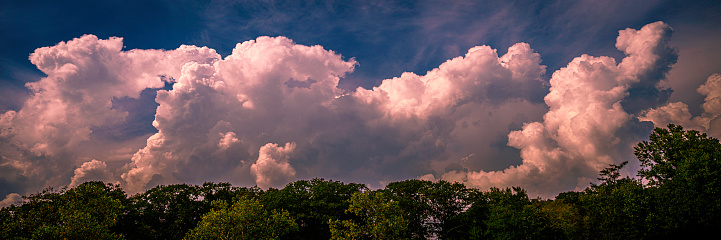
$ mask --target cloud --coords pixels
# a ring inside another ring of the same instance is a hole
[[[250,173],[254,176],[257,186],[263,189],[267,189],[271,187],[279,188],[283,186],[294,179],[295,175],[295,171],[288,161],[296,147],[296,143],[286,143],[284,147],[279,147],[277,144],[269,143],[260,148],[259,152],[259,156],[256,162],[250,166]]]
[[[1,201],[0,202],[0,208],[3,208],[17,203],[22,201],[22,196],[16,193],[10,193]]]
[[[550,80],[551,88],[544,100],[550,109],[543,117],[543,121],[524,124],[523,129],[509,133],[509,145],[521,150],[522,164],[499,171],[476,171],[466,172],[453,171],[442,175],[444,179],[462,181],[469,185],[485,189],[494,186],[522,186],[535,194],[542,194],[548,197],[557,192],[583,188],[597,175],[598,171],[612,163],[620,162],[627,158],[620,149],[627,149],[623,139],[629,138],[628,133],[623,132],[627,125],[633,124],[633,116],[625,111],[622,103],[628,99],[630,89],[639,86],[654,87],[666,73],[673,62],[675,51],[667,45],[671,30],[669,26],[661,22],[645,25],[641,30],[628,29],[619,31],[616,47],[627,55],[618,65],[614,58],[583,55],[576,58],[565,67],[555,72]]]
[[[174,50],[123,50],[121,38],[102,40],[90,35],[36,50],[30,60],[49,76],[27,85],[32,93],[19,111],[7,111],[0,116],[0,179],[3,183],[32,182],[28,189],[48,186],[75,185],[88,180],[118,181],[131,194],[161,184],[225,181],[238,185],[257,185],[262,188],[279,187],[295,179],[321,177],[373,185],[415,177],[461,181],[473,187],[520,185],[538,194],[551,194],[586,186],[604,166],[627,159],[631,144],[648,133],[629,108],[646,110],[666,101],[658,84],[675,60],[675,51],[668,46],[671,28],[659,21],[637,30],[629,29],[620,31],[616,47],[627,55],[618,64],[614,58],[582,55],[554,73],[549,82],[545,80],[546,68],[541,62],[541,56],[526,43],[514,44],[503,54],[488,46],[472,47],[465,55],[454,58],[423,74],[406,72],[397,77],[382,80],[377,87],[347,91],[338,87],[341,80],[360,64],[322,46],[304,46],[284,37],[263,37],[237,44],[230,55],[222,57],[211,48],[182,46]],[[130,128],[140,116],[154,109],[153,131],[126,133],[112,130]],[[716,85],[707,84],[708,96],[714,96]],[[157,104],[139,104],[153,96]],[[651,102],[635,95],[655,96]]]
[[[93,135],[94,129],[109,126],[128,124],[124,118],[129,114],[113,106],[113,100],[123,98],[138,98],[143,89],[164,87],[164,76],[170,77],[178,75],[183,62],[203,62],[219,57],[212,49],[183,46],[174,51],[154,50],[139,50],[123,51],[122,39],[115,37],[103,40],[91,35],[86,35],[67,42],[60,42],[56,46],[39,48],[30,55],[30,61],[48,76],[38,81],[25,84],[31,93],[19,111],[7,111],[0,115],[0,148],[2,148],[2,181],[13,182],[17,179],[32,179],[33,186],[38,187],[66,185],[69,181],[77,164],[90,160],[93,156],[85,156],[86,147]],[[115,143],[109,143],[104,149],[115,147]]]
[[[70,187],[77,186],[84,182],[89,181],[96,181],[113,182],[114,179],[112,175],[109,171],[105,162],[99,161],[94,159],[91,161],[83,163],[80,167],[74,170],[74,175],[71,179]]]
[[[244,184],[255,183],[262,187],[279,186],[292,179],[286,176],[343,178],[347,181],[380,181],[404,179],[434,170],[441,171],[450,163],[475,152],[492,154],[498,147],[475,149],[474,144],[489,144],[501,141],[514,121],[517,127],[545,111],[545,107],[530,100],[528,96],[543,91],[545,67],[540,64],[540,56],[524,43],[513,45],[504,56],[499,57],[496,50],[483,46],[471,49],[465,56],[452,59],[422,76],[405,72],[401,77],[384,80],[381,85],[372,89],[359,88],[351,93],[337,88],[340,77],[353,70],[357,63],[352,59],[345,61],[340,55],[317,46],[299,45],[284,37],[262,37],[237,45],[232,54],[211,64],[190,63],[185,65],[172,90],[159,90],[156,100],[159,104],[154,125],[159,131],[148,139],[147,146],[136,153],[122,177],[132,191],[138,191],[156,184],[207,180],[211,176]],[[273,157],[263,157],[264,152],[275,142],[294,142],[294,161],[290,163]],[[476,140],[468,133],[486,133],[490,139]],[[268,176],[273,169],[283,169],[287,174]],[[476,168],[494,164],[488,163],[472,163],[467,167]]]
[[[249,169],[254,159],[259,159],[258,154],[260,147],[272,142],[286,142],[298,140],[312,141],[314,129],[320,129],[324,121],[330,121],[331,111],[328,107],[333,99],[343,93],[336,87],[339,79],[356,65],[355,60],[344,61],[340,55],[317,46],[299,46],[286,37],[261,37],[237,45],[232,54],[224,59],[217,59],[211,64],[191,63],[185,64],[172,89],[159,91],[155,100],[160,104],[156,112],[154,125],[159,131],[148,139],[146,147],[137,152],[122,177],[132,191],[138,191],[154,184],[208,180],[207,176],[217,176],[219,180],[229,180],[246,184],[254,181]],[[266,166],[261,164],[261,171]]]
[[[266,186],[279,186],[293,178],[326,177],[359,182],[398,180],[447,169],[454,166],[469,169],[497,168],[502,167],[494,158],[512,157],[518,153],[505,146],[504,134],[526,121],[536,120],[547,108],[531,99],[546,88],[542,76],[546,73],[539,56],[525,42],[514,45],[502,56],[488,46],[474,47],[464,56],[452,59],[423,75],[404,73],[401,77],[384,80],[379,87],[348,92],[337,87],[340,79],[358,64],[352,59],[345,60],[338,54],[318,46],[299,45],[284,37],[264,37],[238,44],[231,55],[223,59],[211,49],[186,46],[173,50],[138,50],[122,51],[122,38],[104,40],[88,35],[53,47],[37,49],[31,60],[49,76],[28,85],[33,94],[21,110],[5,112],[0,119],[3,137],[13,144],[4,145],[3,164],[12,174],[6,175],[6,182],[36,176],[37,186],[75,184],[88,180],[120,181],[129,192],[137,192],[159,184],[183,182],[219,181]],[[125,120],[132,109],[114,105],[118,99],[139,99],[143,90],[161,88],[167,82],[173,83],[172,90],[157,90],[154,126],[158,132],[149,136],[140,134],[125,143],[99,137],[110,126],[128,124]],[[275,142],[292,142],[293,162],[267,155]],[[121,167],[122,157],[145,136],[145,144]],[[102,151],[82,149],[89,146],[101,146]],[[96,139],[105,139],[107,144],[95,144]],[[285,174],[268,175],[275,170]],[[455,162],[466,159],[461,165]]]
[[[711,137],[721,138],[721,74],[715,73],[708,77],[705,83],[697,88],[697,92],[705,96],[704,102],[700,107],[704,110],[700,115],[693,117],[689,110],[688,105],[682,102],[673,102],[657,108],[647,110],[639,119],[652,122],[657,127],[665,127],[668,123],[678,124],[690,129],[694,129],[708,133]]]
[[[412,117],[427,118],[432,115],[447,111],[449,107],[456,107],[471,102],[496,102],[530,95],[539,89],[542,84],[540,77],[545,73],[545,66],[540,65],[541,60],[539,54],[533,52],[529,45],[525,43],[518,43],[509,48],[507,54],[499,58],[496,50],[486,46],[472,47],[464,57],[459,57],[449,60],[422,76],[407,72],[396,78],[384,80],[381,85],[370,90],[361,88],[357,89],[355,96],[366,103],[378,102],[385,113],[394,118],[405,118]]]

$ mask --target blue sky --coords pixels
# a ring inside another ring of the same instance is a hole
[[[712,131],[714,115],[702,106],[714,93],[701,94],[696,90],[715,73],[721,73],[721,13],[721,4],[716,1],[10,1],[0,2],[0,112],[6,115],[6,129],[33,129],[19,126],[23,114],[31,115],[29,100],[41,98],[39,92],[24,85],[48,77],[27,58],[38,48],[49,47],[91,34],[102,40],[121,36],[124,52],[136,49],[163,49],[171,51],[183,45],[213,48],[222,59],[230,55],[237,44],[263,36],[283,36],[302,46],[319,46],[340,56],[342,61],[353,64],[352,69],[337,70],[339,96],[358,95],[357,86],[370,90],[408,71],[422,77],[448,60],[465,55],[472,47],[487,45],[502,56],[517,43],[527,43],[545,68],[529,84],[506,85],[504,81],[492,82],[483,94],[464,100],[478,105],[449,104],[450,112],[423,112],[415,108],[414,124],[372,118],[360,108],[326,116],[323,109],[317,118],[284,117],[279,123],[297,123],[303,130],[269,132],[270,137],[246,136],[229,115],[221,121],[229,122],[227,139],[251,139],[236,156],[230,153],[220,157],[198,150],[172,163],[181,167],[158,170],[142,181],[140,190],[153,184],[185,182],[229,181],[239,185],[278,187],[295,179],[321,177],[366,183],[377,188],[390,181],[419,177],[461,181],[477,187],[484,187],[491,183],[477,183],[482,176],[506,179],[493,173],[524,164],[523,146],[509,144],[509,133],[522,130],[527,123],[537,122],[549,128],[543,115],[554,108],[546,99],[553,86],[552,75],[583,54],[611,57],[620,64],[626,55],[616,47],[620,29],[638,29],[660,20],[674,30],[667,45],[676,51],[665,56],[668,69],[660,68],[648,83],[627,86],[628,96],[620,102],[636,124],[624,123],[612,130],[630,129],[634,136],[624,137],[614,146],[594,147],[620,149],[617,154],[599,157],[601,163],[620,162],[631,153],[625,142],[633,143],[649,133],[652,123],[687,121],[702,130]],[[5,151],[0,169],[7,176],[0,179],[0,195],[37,191],[43,187],[67,185],[74,181],[97,179],[129,184],[130,178],[122,175],[139,167],[139,151],[150,148],[147,139],[159,130],[151,124],[156,118],[156,90],[172,91],[175,81],[169,80],[136,93],[95,100],[109,102],[111,111],[126,114],[121,120],[96,123],[82,121],[51,125],[61,130],[88,129],[92,132],[75,145],[56,146],[62,153],[47,151],[28,158],[34,144],[59,142],[51,136],[32,135],[38,138],[3,136]],[[589,163],[587,169],[569,168],[569,178],[558,178],[558,187],[531,189],[534,193],[549,196],[559,191],[582,187],[596,177],[590,174],[597,166]],[[642,115],[667,104],[685,102],[690,118],[674,118],[667,114]],[[287,173],[285,177],[263,179],[259,170],[251,170],[252,163]],[[492,120],[490,129],[471,131],[467,137],[457,130],[461,125],[474,122],[481,125]],[[535,188],[533,177],[496,182]],[[207,163],[196,159],[211,159],[207,164],[217,166],[194,174],[190,170]],[[267,150],[271,165],[260,165],[263,149]],[[45,170],[31,173],[18,167],[29,165]],[[331,126],[345,134],[335,134],[317,129]],[[338,101],[338,107],[348,109],[359,104]],[[552,139],[559,149],[570,152],[560,139]],[[332,140],[298,139],[305,134]],[[485,112],[509,116],[486,118],[479,112]],[[127,153],[110,156],[99,151],[121,151]],[[429,148],[432,140],[423,140],[426,133],[438,143]],[[460,117],[461,109],[472,113]],[[88,142],[103,142],[102,148]],[[332,142],[354,145],[339,147]],[[396,113],[387,109],[386,117]],[[10,119],[9,111],[18,113]],[[333,121],[346,121],[346,126]],[[352,129],[366,132],[353,133]]]

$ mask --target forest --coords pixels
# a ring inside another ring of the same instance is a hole
[[[256,187],[236,187],[228,183],[180,184],[159,186],[129,197],[119,185],[100,182],[86,182],[76,187],[56,189],[51,188],[23,197],[22,201],[0,210],[0,239],[692,239],[717,235],[721,229],[721,142],[695,130],[685,130],[679,125],[654,129],[647,141],[639,142],[633,150],[641,165],[636,176],[621,177],[620,171],[628,162],[611,165],[599,172],[598,182],[583,190],[559,193],[554,199],[530,198],[522,187],[494,188],[483,191],[467,187],[462,184],[443,181],[408,180],[390,183],[383,189],[372,190],[361,184],[319,179],[294,181],[281,189],[262,190]]]

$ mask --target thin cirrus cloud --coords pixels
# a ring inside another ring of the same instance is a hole
[[[89,34],[48,48],[39,48],[31,56],[31,61],[48,76],[26,85],[32,93],[18,111],[7,111],[0,115],[1,181],[5,184],[24,183],[18,191],[32,191],[46,186],[73,185],[86,180],[116,181],[132,194],[160,184],[224,181],[247,186],[280,187],[296,179],[324,177],[379,186],[385,182],[413,178],[453,180],[484,189],[493,186],[522,186],[534,194],[550,197],[561,191],[584,188],[608,164],[622,162],[631,157],[630,146],[650,131],[652,124],[626,110],[626,105],[643,110],[643,119],[660,126],[664,110],[681,104],[662,105],[664,98],[649,102],[631,96],[637,92],[662,95],[664,89],[656,89],[676,59],[676,51],[668,45],[672,30],[666,23],[654,22],[638,30],[628,29],[619,32],[616,47],[626,56],[618,62],[610,57],[579,56],[553,74],[549,83],[543,80],[547,68],[541,64],[541,55],[525,43],[514,44],[502,55],[488,46],[473,47],[465,55],[448,60],[423,75],[407,72],[370,89],[360,88],[350,91],[338,88],[339,81],[358,66],[356,60],[318,46],[300,45],[285,37],[263,37],[237,44],[230,55],[224,58],[208,47],[183,46],[174,50],[123,50],[122,38],[101,39]],[[131,108],[120,107],[118,99],[137,99],[148,89],[157,90],[154,126],[158,132],[119,139],[103,138],[101,129],[128,124]],[[713,75],[698,91],[706,96],[705,113],[697,118],[672,118],[697,122],[705,130],[718,135],[718,75]],[[533,96],[546,91],[545,103]]]

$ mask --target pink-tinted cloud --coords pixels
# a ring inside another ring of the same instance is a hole
[[[10,193],[1,201],[0,202],[0,208],[4,208],[5,207],[22,202],[22,196],[16,193]]]
[[[78,168],[74,170],[74,174],[69,185],[73,187],[79,185],[84,182],[89,181],[102,181],[110,183],[114,183],[115,179],[112,174],[108,169],[107,164],[103,162],[94,159],[84,163]]]
[[[258,187],[263,189],[267,189],[270,187],[281,188],[286,184],[294,179],[295,175],[295,171],[288,161],[296,147],[296,143],[287,143],[282,147],[275,144],[269,143],[260,148],[258,158],[256,162],[250,166],[250,172],[254,177]]]
[[[184,45],[174,50],[123,50],[122,38],[102,40],[90,35],[36,50],[30,60],[49,76],[27,85],[32,94],[19,111],[7,111],[0,116],[0,178],[6,182],[33,182],[27,189],[48,186],[75,185],[87,180],[119,181],[130,194],[161,184],[225,181],[244,186],[279,187],[295,179],[318,177],[380,185],[387,182],[416,177],[459,181],[478,188],[519,185],[534,193],[550,196],[561,191],[585,187],[606,165],[627,160],[633,143],[648,132],[626,131],[642,125],[626,106],[645,110],[656,105],[640,100],[631,89],[655,89],[675,60],[675,51],[668,46],[671,28],[658,21],[638,30],[628,29],[619,32],[616,47],[627,56],[618,63],[615,58],[581,55],[554,73],[549,82],[540,55],[525,43],[514,44],[502,55],[488,45],[471,48],[465,55],[454,58],[423,74],[406,72],[397,77],[383,80],[377,87],[347,91],[338,88],[339,81],[360,63],[322,47],[300,45],[285,37],[263,37],[237,44],[231,55],[223,58],[212,49]],[[133,109],[115,106],[119,99],[139,99],[142,92],[162,88],[171,83],[173,89],[157,90],[153,125],[158,132],[115,140],[99,136],[103,127],[128,125],[127,117]],[[710,78],[698,91],[706,96],[710,115],[718,110],[718,80]],[[651,110],[683,120],[692,118],[681,104],[671,104],[666,112]],[[711,129],[716,120],[709,120],[707,130]],[[656,116],[650,110],[645,117]],[[545,104],[538,101],[545,94]]]
[[[164,85],[161,75],[171,76],[178,75],[182,63],[192,61],[203,62],[218,56],[212,49],[183,46],[173,51],[151,50],[139,50],[123,51],[122,38],[112,38],[103,40],[91,35],[86,35],[67,42],[60,42],[56,46],[40,48],[30,55],[30,61],[48,76],[39,81],[26,84],[31,93],[20,110],[4,112],[0,117],[0,133],[2,153],[1,178],[6,181],[11,182],[23,179],[34,182],[36,187],[55,186],[68,183],[76,166],[83,162],[91,160],[93,156],[85,156],[84,152],[91,151],[83,148],[89,141],[94,128],[122,124],[127,113],[113,108],[112,103],[113,99],[125,97],[137,98],[142,90],[149,88],[158,88]]]
[[[149,138],[147,146],[136,153],[129,165],[130,170],[122,175],[132,192],[142,190],[149,184],[170,183],[181,181],[191,181],[213,175],[237,182],[246,183],[253,179],[249,169],[255,160],[268,160],[258,156],[259,149],[269,143],[298,140],[312,141],[315,121],[327,121],[331,111],[327,106],[343,92],[336,87],[340,78],[357,64],[353,60],[345,61],[338,55],[319,46],[309,47],[295,44],[289,39],[282,37],[275,38],[261,37],[256,40],[238,44],[231,55],[210,64],[190,63],[183,66],[181,73],[172,90],[158,92],[156,100],[159,104],[154,125],[160,131]],[[260,185],[278,185],[267,180],[276,178],[267,174],[268,163],[258,163],[254,175]]]
[[[665,127],[668,123],[678,124],[691,129],[694,129],[708,133],[711,137],[721,138],[721,74],[715,73],[708,77],[705,83],[697,88],[697,92],[705,96],[704,102],[701,106],[703,112],[699,115],[694,117],[689,111],[688,105],[682,102],[676,102],[668,103],[667,105],[646,111],[640,119],[646,121],[652,121],[656,127]]]
[[[674,51],[668,46],[671,28],[661,21],[644,26],[641,30],[627,29],[619,32],[616,47],[627,55],[618,65],[612,57],[594,57],[586,55],[576,58],[565,67],[555,72],[550,81],[550,93],[544,98],[550,109],[543,117],[543,121],[524,124],[523,129],[509,133],[509,145],[521,149],[522,164],[499,171],[448,172],[442,178],[464,182],[472,186],[483,188],[509,186],[523,186],[535,194],[540,194],[550,197],[557,192],[583,188],[591,182],[599,171],[610,164],[627,160],[619,148],[627,134],[619,130],[631,122],[633,116],[626,112],[622,106],[622,102],[627,97],[629,89],[635,85],[647,85],[642,81],[651,81],[651,87],[661,79],[644,78],[644,76],[663,76],[670,63],[667,59],[673,58]]]

